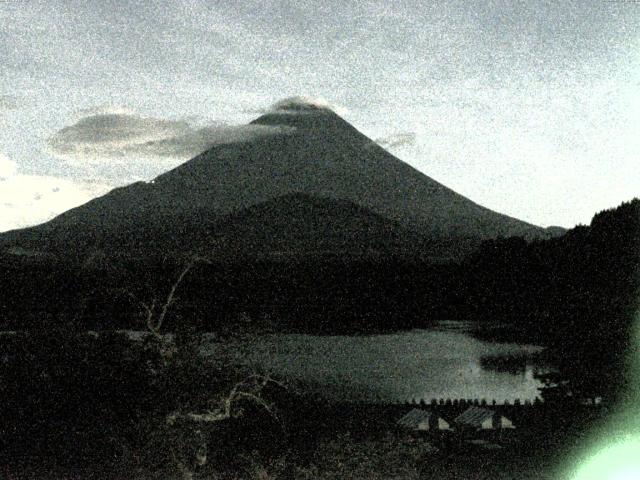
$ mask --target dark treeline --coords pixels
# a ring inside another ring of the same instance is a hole
[[[373,333],[427,325],[432,319],[441,318],[456,288],[450,266],[429,265],[403,257],[370,260],[334,259],[256,260],[196,263],[179,288],[179,299],[173,307],[166,327],[172,331],[183,321],[198,329],[207,331],[251,325],[263,329],[329,334],[334,333]],[[99,269],[72,268],[64,264],[57,265],[50,262],[5,263],[0,308],[4,329],[14,330],[47,328],[51,325],[76,324],[84,328],[97,330],[140,327],[143,310],[139,302],[163,301],[187,260],[178,262],[161,259],[145,259],[104,265]]]
[[[583,398],[606,397],[613,401],[620,393],[629,393],[627,374],[633,354],[632,343],[634,316],[637,311],[640,288],[640,200],[635,199],[616,208],[595,214],[590,226],[579,226],[569,231],[562,237],[531,243],[518,239],[506,239],[485,243],[479,251],[465,262],[461,271],[468,279],[462,282],[460,304],[465,304],[470,316],[502,322],[511,328],[489,331],[485,334],[491,339],[524,340],[548,346],[550,355],[559,372],[545,379],[549,384],[548,396],[563,389],[565,394]]]

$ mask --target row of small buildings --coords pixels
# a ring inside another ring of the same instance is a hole
[[[438,431],[465,430],[494,430],[511,429],[515,428],[511,420],[498,412],[485,408],[471,406],[459,415],[450,423],[438,414],[430,410],[414,408],[398,420],[397,424],[404,429],[415,431]]]

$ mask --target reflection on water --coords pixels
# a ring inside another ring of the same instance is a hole
[[[369,336],[317,336],[296,334],[284,335],[267,335],[241,345],[240,350],[216,343],[204,344],[203,353],[214,357],[229,358],[256,366],[286,377],[315,385],[324,394],[332,398],[378,400],[398,402],[416,400],[475,398],[501,403],[505,400],[533,400],[538,394],[537,388],[542,385],[533,377],[537,366],[522,360],[543,350],[536,346],[486,342],[472,337],[465,322],[443,322],[433,329]],[[499,368],[483,368],[482,357],[511,356],[522,366],[514,370]]]

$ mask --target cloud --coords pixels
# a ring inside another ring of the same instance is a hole
[[[4,181],[8,178],[15,174],[17,167],[16,163],[11,160],[7,157],[0,151],[0,182]]]
[[[17,108],[18,106],[17,98],[13,96],[9,95],[0,95],[0,111],[13,110]]]
[[[128,115],[135,116],[136,112],[132,109],[126,107],[114,105],[99,105],[81,109],[75,112],[73,116],[74,122],[78,122],[85,118],[100,115]]]
[[[300,113],[310,112],[325,109],[330,110],[339,115],[344,115],[348,113],[348,111],[345,107],[332,103],[321,97],[293,96],[279,101],[272,105],[265,113],[276,113],[280,112],[293,113],[291,112]]]
[[[67,210],[82,204],[100,194],[106,193],[111,187],[101,184],[90,184],[52,176],[32,175],[25,175],[17,172],[16,164],[0,152],[0,232],[42,223]]]
[[[68,179],[49,176],[27,175],[15,175],[0,182],[0,232],[35,225],[46,221],[63,212],[87,202],[96,196],[107,192],[110,187],[81,184]]]
[[[377,138],[375,141],[376,143],[385,148],[396,148],[406,146],[414,145],[416,140],[416,134],[413,132],[402,132],[393,134],[386,137]]]
[[[47,140],[48,151],[58,158],[73,162],[90,162],[113,161],[127,163],[148,160],[187,160],[215,145],[246,141],[269,135],[289,133],[293,131],[292,127],[256,125],[233,126],[216,124],[203,127],[195,127],[184,120],[172,120],[144,117],[134,112],[123,109],[98,109],[82,111],[75,123],[60,130]]]

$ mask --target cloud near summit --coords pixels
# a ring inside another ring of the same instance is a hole
[[[376,143],[385,148],[395,148],[407,146],[414,145],[416,141],[416,134],[412,132],[400,132],[402,133],[397,133],[384,137],[374,139]]]
[[[278,101],[272,104],[267,108],[256,108],[244,109],[242,113],[251,114],[268,114],[279,113],[298,114],[311,113],[320,110],[329,110],[341,116],[348,114],[349,110],[343,106],[329,101],[321,97],[299,96],[291,96]]]
[[[326,109],[332,111],[341,116],[347,114],[348,110],[344,107],[334,103],[332,103],[321,97],[297,96],[292,96],[279,101],[272,105],[265,113],[270,112],[294,112],[301,113],[316,110]]]
[[[268,135],[290,133],[293,129],[288,127],[257,125],[248,125],[234,126],[219,124],[197,127],[184,120],[171,120],[146,117],[125,109],[91,109],[80,113],[75,122],[52,135],[47,141],[48,151],[55,156],[69,162],[88,163],[105,161],[129,163],[144,160],[187,160],[215,145],[245,141]]]

